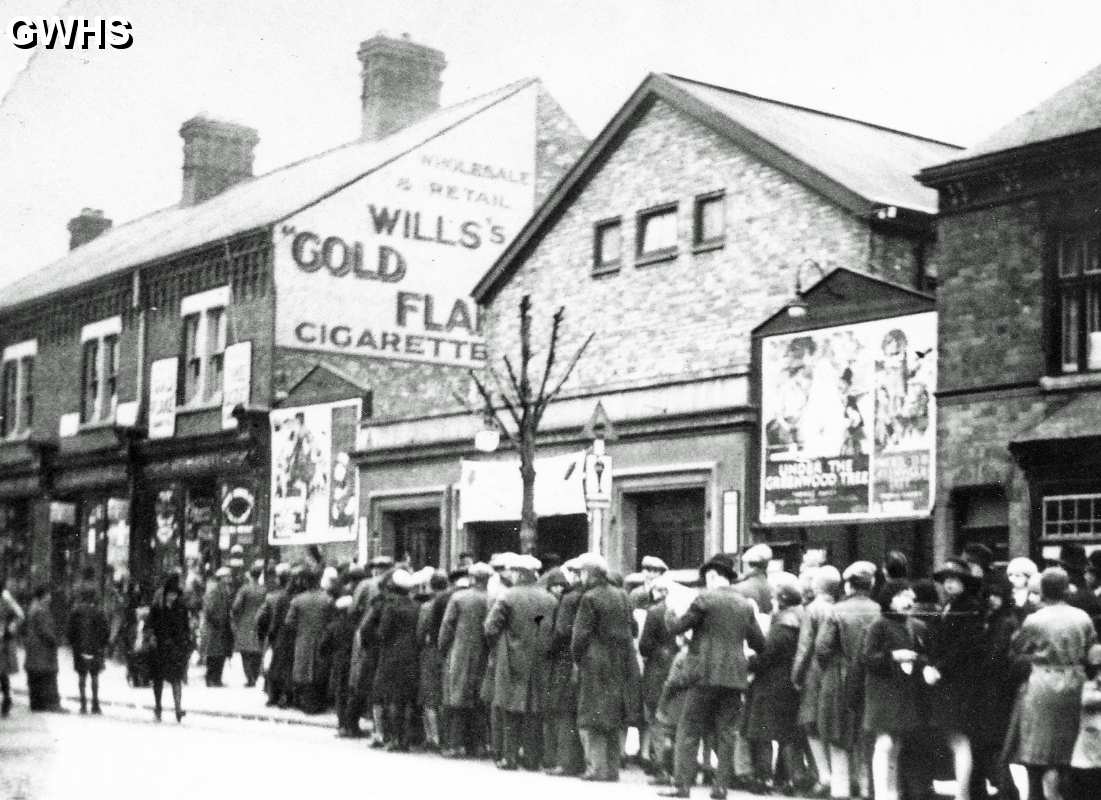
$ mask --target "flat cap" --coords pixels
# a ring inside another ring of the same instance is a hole
[[[660,571],[664,572],[668,570],[668,565],[660,558],[652,555],[648,555],[643,557],[641,564],[642,569],[660,570]]]
[[[746,564],[761,564],[770,562],[773,558],[773,553],[770,547],[766,544],[756,544],[747,549],[742,556],[742,562]]]

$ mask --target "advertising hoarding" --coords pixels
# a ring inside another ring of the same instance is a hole
[[[929,312],[861,323],[767,337],[761,341],[761,519],[762,523],[819,520],[851,520],[926,516],[932,508],[934,483],[936,360],[936,314]]]
[[[360,415],[360,399],[274,409],[270,412],[272,459],[269,543],[273,545],[299,545],[356,540],[355,522],[357,511],[356,472],[350,460],[350,453],[355,449],[355,431]]]
[[[295,349],[464,366],[481,366],[486,358],[477,309],[469,293],[534,211],[536,86],[520,91],[297,214],[275,228],[275,269],[277,286],[276,345]]]

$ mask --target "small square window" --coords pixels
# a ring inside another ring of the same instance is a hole
[[[619,268],[621,262],[622,232],[622,227],[620,218],[616,218],[599,222],[594,226],[593,265],[593,272],[611,271]]]
[[[694,218],[694,246],[710,246],[721,245],[725,238],[725,197],[723,193],[718,192],[696,198]]]
[[[637,230],[637,256],[642,259],[668,257],[676,254],[677,246],[677,208],[675,204],[638,213]]]

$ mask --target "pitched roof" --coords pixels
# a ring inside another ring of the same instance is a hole
[[[407,153],[538,82],[531,77],[433,113],[422,120],[378,141],[355,141],[245,181],[198,205],[168,207],[118,226],[0,290],[0,310],[31,301],[239,234],[274,224],[314,204],[383,167]]]
[[[654,99],[660,99],[728,138],[735,144],[859,216],[869,216],[882,206],[893,206],[932,216],[937,210],[937,192],[920,185],[912,176],[922,165],[947,158],[962,149],[957,146],[868,123],[667,74],[649,74],[474,289],[474,296],[482,303],[511,273],[512,267],[556,219],[559,211],[599,168],[604,153],[617,146],[622,134],[641,117]]]
[[[1057,92],[1032,109],[1017,117],[977,144],[961,153],[952,161],[965,161],[976,157],[1039,143],[1101,128],[1101,63],[1091,70]]]

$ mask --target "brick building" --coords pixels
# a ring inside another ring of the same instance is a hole
[[[242,125],[197,117],[183,124],[183,185],[179,204],[116,227],[99,211],[87,209],[70,223],[70,254],[5,288],[0,298],[2,440],[0,444],[0,567],[20,589],[47,579],[63,592],[84,565],[101,575],[128,570],[148,587],[155,576],[193,559],[217,565],[233,543],[257,554],[274,545],[319,544],[351,557],[361,528],[355,476],[348,460],[360,418],[398,408],[428,412],[451,399],[450,388],[484,357],[469,286],[484,272],[585,145],[582,136],[536,79],[520,81],[440,111],[442,53],[407,40],[377,36],[361,44],[363,134],[359,140],[255,178],[251,172],[257,133]]]
[[[523,294],[532,297],[537,346],[543,345],[556,307],[567,308],[561,359],[593,332],[594,341],[542,425],[537,466],[538,551],[568,555],[587,546],[586,512],[569,501],[581,490],[564,488],[540,507],[540,481],[567,484],[592,436],[584,430],[599,401],[618,437],[607,445],[614,477],[603,547],[614,565],[631,571],[645,553],[660,555],[674,567],[696,566],[704,556],[751,540],[844,538],[844,531],[808,523],[785,530],[758,526],[752,496],[758,416],[751,384],[751,330],[791,301],[800,265],[812,258],[826,272],[841,266],[921,290],[931,285],[924,258],[933,230],[935,195],[910,178],[919,165],[954,154],[954,147],[885,128],[673,76],[656,74],[645,79],[477,286],[473,294],[484,307],[488,350],[493,354],[514,353],[518,339],[518,303]],[[517,511],[488,508],[482,497],[492,484],[478,477],[516,461],[508,450],[461,464],[481,423],[477,416],[461,413],[373,421],[364,429],[362,485],[373,501],[372,527],[383,550],[397,546],[392,527],[418,505],[446,531],[441,554],[517,547]]]
[[[937,552],[940,557],[975,540],[985,543],[1001,556],[1052,554],[1062,542],[1077,541],[1091,549],[1101,544],[1101,372],[1101,105],[1101,66],[951,160],[922,170],[918,179],[940,193],[939,239],[933,257],[940,283],[937,300],[940,328],[937,506]]]

